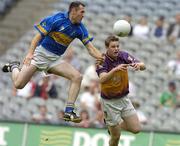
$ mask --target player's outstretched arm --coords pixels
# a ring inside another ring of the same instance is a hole
[[[107,73],[105,72],[100,73],[99,78],[100,83],[104,83],[108,81],[113,77],[114,72],[112,69],[111,71]]]
[[[122,70],[120,71],[126,71],[128,66],[128,64],[122,64],[114,68],[110,71],[108,72],[104,72],[100,73],[99,78],[100,76],[100,82],[103,83],[107,82],[108,81],[112,78],[113,78],[115,72]]]
[[[28,53],[25,58],[24,60],[24,64],[29,65],[31,60],[33,56],[33,54],[35,50],[35,49],[37,46],[39,41],[40,41],[42,37],[40,33],[37,33],[32,40],[30,46]]]
[[[86,48],[87,48],[90,55],[95,58],[99,61],[103,61],[104,60],[103,56],[100,51],[96,48],[94,46],[90,41],[86,46]]]
[[[131,67],[132,65],[133,69],[137,71],[137,70],[141,70],[142,71],[146,69],[145,64],[142,62],[137,62],[139,63],[134,63],[130,65]]]

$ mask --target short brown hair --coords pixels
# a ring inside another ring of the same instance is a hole
[[[119,41],[119,38],[117,36],[113,35],[109,36],[108,36],[105,41],[105,46],[108,47],[109,47],[110,42],[115,41]]]
[[[72,9],[75,8],[79,7],[81,4],[84,8],[85,6],[85,4],[79,1],[75,1],[71,2],[71,4],[69,6],[69,11],[70,13]]]

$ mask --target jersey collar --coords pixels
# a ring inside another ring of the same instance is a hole
[[[65,17],[69,19],[69,12],[65,12]]]
[[[113,62],[117,60],[117,58],[115,59],[109,56],[107,52],[105,55],[111,62]]]

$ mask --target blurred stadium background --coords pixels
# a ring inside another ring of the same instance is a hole
[[[155,28],[157,19],[163,16],[164,24],[164,28],[167,32],[171,23],[175,23],[175,18],[176,14],[180,13],[180,0],[105,0],[82,0],[86,5],[86,14],[83,21],[87,27],[90,33],[94,38],[93,44],[104,53],[104,40],[108,35],[112,33],[112,27],[114,22],[119,19],[124,19],[128,16],[132,16],[131,23],[134,29],[142,17],[146,17],[149,31],[145,37],[132,35],[127,38],[120,38],[123,48],[135,56],[144,61],[147,66],[147,70],[143,72],[129,72],[130,81],[133,85],[133,89],[137,89],[131,97],[133,101],[139,104],[139,110],[145,115],[146,121],[142,122],[144,135],[148,134],[151,138],[151,132],[161,132],[159,137],[162,136],[159,140],[158,137],[155,142],[161,141],[162,144],[158,143],[154,145],[147,139],[147,145],[156,146],[156,145],[163,146],[167,145],[172,146],[180,146],[180,98],[178,94],[180,87],[180,71],[177,73],[173,70],[179,67],[171,69],[168,65],[171,60],[176,60],[177,52],[180,51],[180,37],[171,42],[166,35],[163,37],[156,37],[150,32]],[[57,114],[63,111],[67,94],[68,82],[61,78],[53,77],[52,81],[56,88],[57,93],[57,97],[44,99],[35,95],[29,98],[22,97],[14,91],[10,76],[10,74],[4,74],[0,70],[0,142],[0,146],[12,146],[13,142],[9,140],[2,140],[3,126],[12,127],[15,125],[15,132],[20,123],[24,126],[21,138],[26,134],[27,127],[27,123],[38,128],[45,126],[51,126],[55,129],[66,129],[63,127],[53,127],[54,125],[71,127],[73,131],[79,131],[83,130],[92,134],[91,130],[95,133],[104,130],[104,125],[97,120],[96,114],[91,108],[83,109],[80,97],[84,92],[89,83],[84,82],[77,104],[79,112],[86,110],[90,116],[90,122],[94,118],[98,121],[88,125],[87,131],[77,127],[86,127],[82,125],[67,124],[57,119]],[[0,0],[0,66],[11,60],[23,60],[23,56],[26,54],[32,38],[36,32],[33,25],[44,17],[58,11],[63,11],[67,10],[71,0]],[[83,45],[78,41],[74,41],[71,46],[78,61],[79,69],[83,75],[86,71],[87,67],[91,66],[94,62],[87,52]],[[164,91],[168,91],[168,82],[176,83],[177,98],[175,99],[176,103],[168,104],[161,103],[161,96]],[[39,114],[39,106],[46,106],[47,112],[51,118],[43,121],[35,120],[36,115]],[[42,77],[38,73],[33,79],[38,85],[41,81]],[[22,146],[30,144],[24,139],[20,142]],[[146,146],[146,143],[139,142],[139,146]],[[173,134],[179,137],[173,142]],[[166,143],[163,142],[172,136],[172,139]],[[33,145],[43,145],[39,141]],[[80,141],[76,146],[84,146]],[[59,145],[74,145],[72,144],[64,144],[60,143]],[[101,129],[88,129],[89,127]],[[42,134],[40,130],[36,133]],[[167,134],[163,138],[162,134]],[[121,146],[126,146],[122,142]],[[50,143],[44,143],[45,146]],[[100,145],[106,146],[106,143]],[[180,59],[178,63],[180,64]]]

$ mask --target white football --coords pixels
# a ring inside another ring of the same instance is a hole
[[[119,20],[115,22],[113,26],[113,33],[118,36],[121,37],[125,37],[129,35],[127,34],[129,34],[131,30],[131,26],[128,21],[124,20]]]

